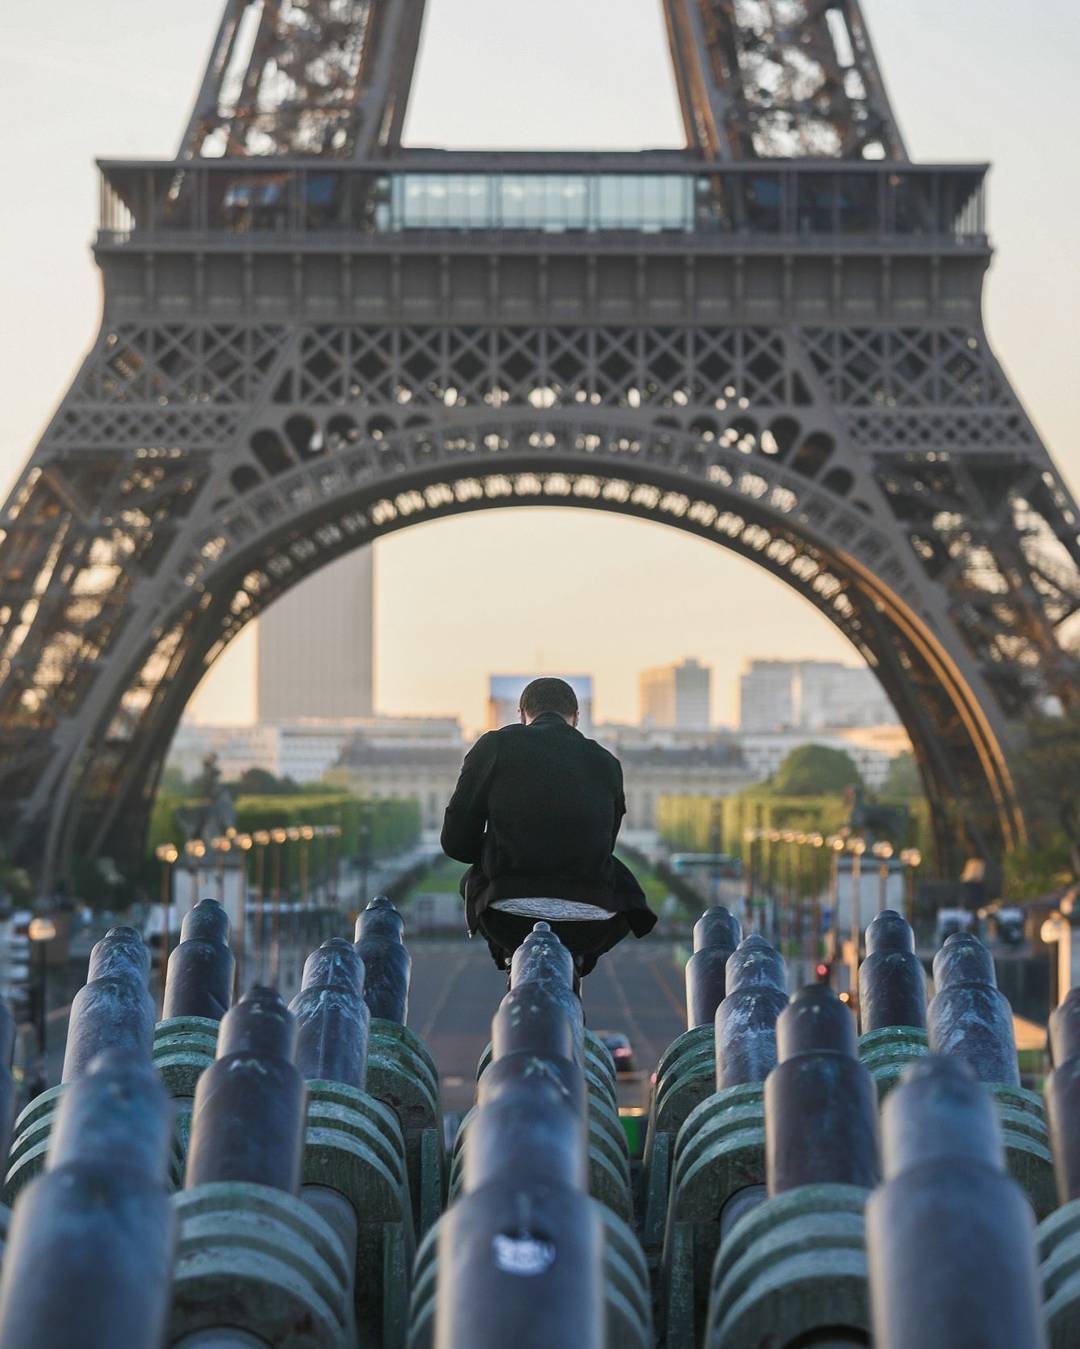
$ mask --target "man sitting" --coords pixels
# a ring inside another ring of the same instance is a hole
[[[590,972],[599,957],[630,932],[642,938],[657,922],[635,877],[612,853],[625,808],[621,764],[612,754],[577,731],[579,706],[573,688],[558,678],[539,678],[524,688],[519,705],[520,722],[483,735],[465,757],[459,780],[445,813],[441,843],[448,857],[471,864],[461,882],[469,934],[482,933],[499,968],[508,969],[513,953],[538,921],[547,921],[574,956],[579,977]]]

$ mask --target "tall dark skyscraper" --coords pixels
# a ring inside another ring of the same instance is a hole
[[[285,594],[259,618],[258,644],[257,715],[260,722],[310,717],[340,719],[373,715],[374,597],[374,550],[367,546],[335,561]]]

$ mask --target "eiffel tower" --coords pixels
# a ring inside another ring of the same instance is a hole
[[[168,162],[102,162],[96,259],[105,283],[101,331],[8,500],[0,527],[0,826],[11,848],[48,882],[80,854],[137,858],[163,758],[186,702],[212,662],[263,607],[337,555],[421,520],[514,504],[575,505],[657,520],[713,540],[775,573],[837,625],[875,670],[911,736],[932,806],[942,867],[972,848],[991,858],[1023,839],[1024,822],[1009,768],[1031,709],[1075,698],[1077,665],[1068,636],[1080,599],[1077,507],[990,349],[981,320],[981,284],[991,256],[984,216],[984,167],[910,162],[857,0],[662,0],[687,148],[633,153],[476,153],[401,147],[401,133],[424,14],[424,0],[228,0],[178,157]]]

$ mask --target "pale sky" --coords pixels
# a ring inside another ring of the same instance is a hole
[[[592,671],[599,717],[636,718],[639,669],[694,654],[715,666],[714,712],[721,721],[733,719],[738,668],[748,656],[854,656],[847,644],[816,611],[766,574],[718,547],[664,527],[592,512],[518,509],[417,526],[378,545],[377,701],[384,712],[457,712],[472,726],[481,720],[487,672],[498,670]],[[5,492],[97,329],[100,287],[87,250],[97,211],[93,156],[167,156],[174,153],[220,12],[221,0],[50,0],[8,0],[0,9],[0,47],[5,53],[0,122],[5,127],[5,192],[0,227],[0,486]],[[918,160],[991,160],[990,223],[998,254],[987,285],[987,324],[999,355],[1071,484],[1080,481],[1078,388],[1080,288],[1076,258],[1080,198],[1074,96],[1080,53],[1080,5],[1071,0],[863,0],[909,150]],[[406,138],[413,144],[589,148],[679,144],[680,132],[657,0],[431,0]],[[200,714],[218,720],[249,719],[253,705],[253,644],[250,631],[220,660],[199,695]]]

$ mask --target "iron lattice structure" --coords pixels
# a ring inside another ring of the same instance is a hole
[[[138,856],[161,764],[181,712],[205,671],[242,627],[291,586],[343,552],[422,519],[505,505],[568,504],[656,519],[713,540],[772,571],[819,608],[873,665],[916,745],[946,863],[965,845],[991,855],[1023,836],[1009,765],[1029,709],[1077,688],[1070,628],[1080,602],[1076,506],[988,346],[981,319],[982,279],[990,257],[983,216],[983,166],[915,165],[907,160],[857,4],[785,0],[667,0],[665,8],[688,134],[686,151],[630,154],[478,154],[401,149],[399,135],[423,12],[420,0],[229,3],[181,154],[169,163],[102,163],[102,219],[95,250],[106,292],[101,332],[6,504],[0,544],[0,823],[19,854],[49,878],[78,852]]]

